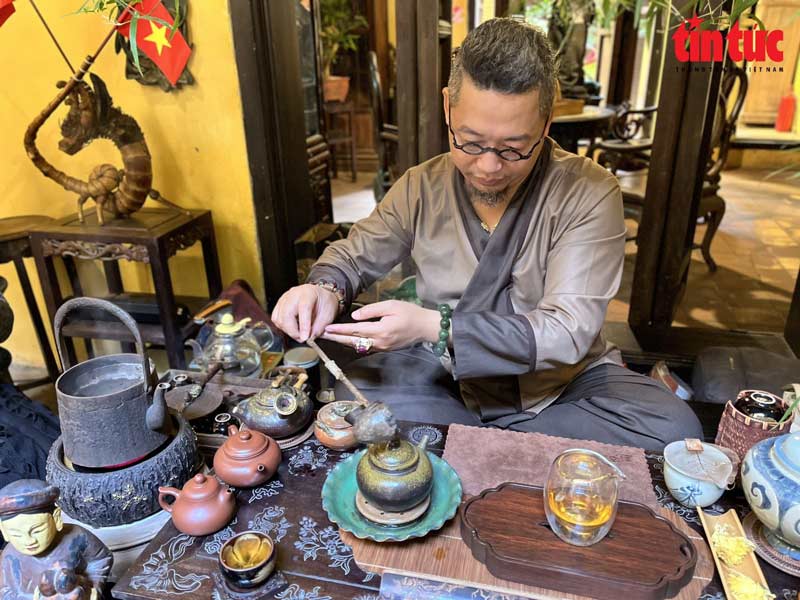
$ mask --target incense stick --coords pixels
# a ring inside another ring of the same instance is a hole
[[[317,353],[322,360],[328,370],[337,380],[342,382],[354,396],[357,401],[363,405],[367,405],[369,402],[357,388],[352,383],[333,360],[329,358],[314,340],[310,339],[305,342]]]

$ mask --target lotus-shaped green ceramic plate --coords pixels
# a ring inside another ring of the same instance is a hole
[[[408,524],[399,526],[384,526],[368,520],[356,510],[355,497],[357,489],[356,468],[359,461],[367,450],[362,450],[339,463],[329,474],[322,488],[322,502],[329,519],[342,529],[362,539],[370,539],[378,542],[391,541],[400,541],[423,536],[442,527],[444,523],[454,516],[461,501],[462,489],[460,479],[452,467],[444,460],[429,452],[427,453],[433,467],[434,481],[431,497],[431,503],[426,513],[418,520]]]

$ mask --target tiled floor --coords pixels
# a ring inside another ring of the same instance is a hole
[[[800,264],[800,179],[789,179],[788,172],[768,179],[769,172],[739,169],[723,172],[721,195],[726,201],[726,214],[712,244],[711,253],[718,265],[718,271],[710,274],[698,249],[693,254],[686,294],[676,314],[675,325],[778,332],[783,330]],[[620,291],[609,307],[608,321],[626,321],[636,253],[635,243],[629,242],[626,249],[626,266]],[[697,227],[696,240],[701,239],[706,227]]]
[[[356,183],[350,181],[349,177],[344,179],[338,178],[331,180],[331,184],[333,200],[333,217],[335,223],[351,223],[368,216],[375,206],[375,199],[372,185],[375,173],[358,172]]]
[[[699,251],[694,251],[686,295],[677,313],[675,325],[759,331],[782,331],[800,265],[800,178],[791,179],[791,170],[769,178],[770,171],[737,169],[723,173],[721,194],[727,205],[725,217],[712,245],[712,254],[719,266],[716,273],[709,272]],[[337,221],[352,221],[368,214],[374,207],[371,185],[371,174],[360,173],[356,184],[346,180],[333,180],[334,214]],[[626,263],[620,292],[610,304],[607,321],[626,322],[636,254],[636,244],[630,241],[626,248]],[[400,275],[394,272],[389,282],[384,282],[364,299],[379,295],[380,289],[397,285]],[[697,227],[697,240],[701,239],[706,227]]]

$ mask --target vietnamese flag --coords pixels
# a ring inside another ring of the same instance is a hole
[[[133,9],[142,15],[137,19],[136,34],[136,44],[139,50],[147,56],[156,64],[173,86],[175,86],[187,63],[191,50],[179,30],[171,31],[171,27],[174,22],[168,11],[159,0],[143,0],[132,5],[122,13],[117,31],[130,40],[131,20],[129,10]],[[144,17],[154,17],[159,20],[154,21]]]
[[[2,26],[5,22],[15,11],[13,0],[0,0],[0,26]]]

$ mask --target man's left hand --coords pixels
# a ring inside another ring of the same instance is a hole
[[[322,338],[356,348],[358,338],[370,338],[373,342],[372,350],[387,351],[407,347],[423,341],[435,343],[438,339],[441,318],[438,311],[423,308],[415,304],[396,300],[390,300],[367,305],[353,312],[351,317],[358,322],[333,324],[326,327]],[[371,319],[381,319],[378,321],[367,321]]]

